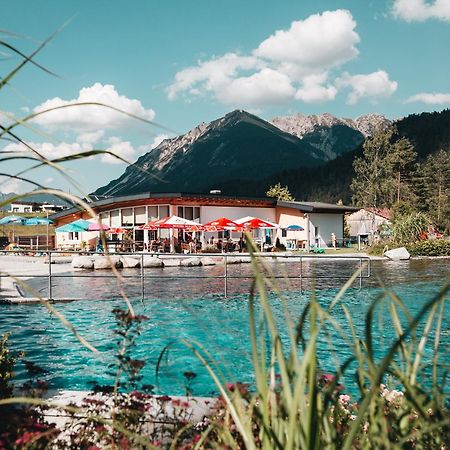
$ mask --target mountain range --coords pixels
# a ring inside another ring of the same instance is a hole
[[[178,192],[207,193],[211,190],[220,190],[225,195],[264,196],[268,187],[278,182],[288,186],[295,197],[300,200],[335,201],[339,200],[350,201],[349,187],[353,176],[353,159],[362,152],[362,142],[377,129],[392,124],[383,115],[369,114],[353,120],[338,118],[328,113],[310,116],[299,114],[274,118],[269,122],[242,110],[237,110],[209,123],[202,123],[186,134],[161,142],[158,146],[142,156],[117,179],[96,190],[97,195],[121,195],[145,192]],[[394,122],[399,136],[406,136],[414,143],[420,159],[450,143],[450,110],[445,110],[439,113],[425,113],[409,116]]]

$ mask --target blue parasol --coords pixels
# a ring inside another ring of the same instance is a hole
[[[295,225],[288,225],[290,226],[286,227],[286,230],[291,231],[302,231],[305,229],[302,226],[294,224]]]
[[[29,226],[45,225],[49,225],[53,223],[53,221],[47,218],[43,217],[32,217],[34,218],[29,218],[25,221],[24,225]]]
[[[6,216],[1,219],[0,220],[0,225],[15,224],[17,224],[22,225],[26,220],[26,218],[20,216],[10,215],[11,216]]]

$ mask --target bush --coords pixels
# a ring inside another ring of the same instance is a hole
[[[368,248],[367,252],[369,255],[378,256],[383,256],[384,252],[388,249],[388,245],[385,243],[379,243],[381,244],[376,244],[372,245]]]
[[[436,239],[430,240],[419,241],[409,245],[407,245],[407,249],[412,256],[450,256],[450,241],[441,239]]]
[[[430,219],[423,213],[419,212],[418,213],[414,213],[403,215],[397,218],[394,223],[393,230],[393,234],[395,242],[399,244],[413,242],[419,239],[420,235],[428,230],[428,228],[431,223]]]

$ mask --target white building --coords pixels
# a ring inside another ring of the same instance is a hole
[[[387,208],[364,208],[347,215],[346,219],[350,229],[350,236],[354,237],[361,236],[372,236],[377,234],[380,226],[384,224],[391,224],[390,219],[391,219],[392,211]]]
[[[146,193],[135,195],[115,197],[98,200],[91,205],[101,221],[110,227],[128,230],[134,241],[146,244],[158,235],[165,238],[168,230],[149,231],[136,228],[151,221],[174,215],[205,224],[222,216],[235,221],[248,215],[278,224],[281,228],[274,230],[255,230],[254,236],[259,239],[265,239],[267,233],[274,244],[277,237],[283,245],[287,245],[293,242],[303,247],[314,246],[326,247],[330,243],[333,232],[339,240],[343,238],[344,222],[344,214],[357,208],[314,202],[284,202],[266,198],[262,199],[213,195],[174,193],[160,194]],[[98,236],[98,232],[85,232],[81,233],[56,233],[56,246],[72,245],[80,249],[82,241],[91,248]],[[56,228],[78,219],[92,220],[87,213],[76,208],[71,208],[52,215]],[[288,231],[284,229],[290,225],[300,225],[304,231]],[[231,233],[231,237],[238,239],[241,233]]]

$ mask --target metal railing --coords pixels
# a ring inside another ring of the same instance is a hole
[[[129,253],[115,252],[104,254],[93,252],[46,251],[40,253],[47,256],[48,274],[17,274],[11,275],[0,272],[0,279],[12,276],[18,279],[23,278],[47,278],[47,298],[53,301],[53,280],[61,278],[94,278],[117,279],[116,274],[107,274],[95,272],[85,273],[73,272],[69,274],[52,274],[52,266],[55,261],[54,255],[95,256],[117,256],[140,257],[139,274],[120,274],[121,279],[140,279],[140,292],[142,300],[146,297],[145,281],[153,279],[224,279],[223,297],[228,297],[228,281],[234,279],[253,279],[253,274],[230,274],[228,268],[231,260],[237,258],[250,258],[249,253],[213,253],[179,254],[152,252]],[[273,277],[280,279],[294,279],[300,281],[300,289],[303,293],[303,281],[309,279],[334,279],[338,280],[349,279],[350,275],[333,272],[332,274],[311,274],[305,273],[304,266],[305,261],[324,260],[356,261],[359,265],[354,269],[359,271],[357,278],[361,289],[363,279],[371,278],[371,263],[369,257],[363,256],[300,254],[255,253],[255,258],[266,258],[283,262],[293,261],[300,263],[299,272],[295,274],[285,274]],[[195,258],[209,257],[214,258],[223,258],[223,274],[219,275],[210,274],[204,275],[187,275],[180,273],[162,276],[150,273],[153,269],[145,270],[144,258],[149,256],[162,257],[161,260],[168,259]],[[0,250],[0,254],[4,253],[21,254],[30,252],[11,250],[13,251]],[[1,282],[0,284],[0,297],[1,295]]]

